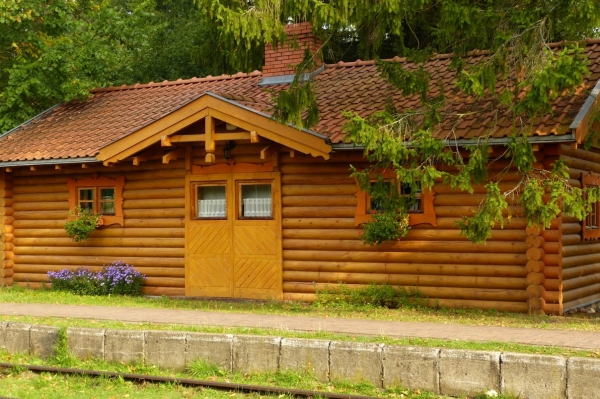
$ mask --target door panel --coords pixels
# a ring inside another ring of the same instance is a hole
[[[228,297],[262,299],[281,299],[282,295],[280,195],[280,181],[278,173],[233,173],[227,174],[196,176],[187,176],[187,199],[186,204],[188,215],[186,222],[186,295],[212,297]],[[198,203],[194,191],[194,184],[209,184],[216,181],[227,184],[226,220],[197,219],[193,204]],[[272,218],[241,218],[239,214],[242,207],[241,202],[240,185],[257,181],[261,183],[272,182]]]

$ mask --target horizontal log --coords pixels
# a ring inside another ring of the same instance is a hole
[[[124,212],[128,210],[155,209],[177,208],[181,209],[185,209],[185,198],[175,198],[153,199],[127,200],[123,201],[123,206]]]
[[[134,190],[127,188],[129,189],[124,190],[123,195],[124,200],[158,199],[177,198],[185,198],[185,188],[150,189],[142,190]]]
[[[151,248],[185,248],[185,238],[162,238],[136,237],[132,238],[114,237],[98,237],[94,231],[87,240],[79,243],[72,241],[69,237],[62,238],[58,237],[44,238],[15,238],[15,245],[19,247],[30,247],[34,246],[53,247],[97,247],[124,247]]]
[[[0,207],[11,207],[13,206],[15,201],[14,202],[13,198],[1,196],[1,192],[0,195]]]
[[[560,219],[562,222],[563,223],[576,223],[581,225],[581,220],[574,216],[573,216],[566,214],[562,214],[560,218]]]
[[[600,243],[596,242],[583,243],[585,244],[567,246],[563,247],[562,253],[565,258],[582,255],[596,253],[600,253]]]
[[[431,275],[408,275],[373,273],[355,273],[315,272],[293,271],[283,271],[283,281],[327,283],[335,284],[341,282],[348,284],[368,284],[372,283],[396,285],[409,286],[462,287],[475,288],[511,289],[525,290],[528,284],[525,278],[496,277],[455,276]]]
[[[567,291],[563,291],[563,303],[567,303],[593,295],[600,294],[600,283],[595,283],[597,284],[588,285],[575,289]],[[563,281],[563,287],[566,282],[567,281]]]
[[[591,253],[589,254],[581,255],[577,256],[567,257],[563,259],[563,269],[566,270],[570,268],[589,264],[600,263],[600,253]]]
[[[165,179],[149,180],[127,181],[125,182],[124,191],[128,191],[152,189],[163,189],[180,188],[184,188],[185,184],[185,180],[182,178],[176,178],[172,179]]]
[[[131,228],[150,229],[154,228],[159,229],[180,228],[184,228],[184,219],[181,217],[178,218],[160,219],[124,219],[124,225],[126,229]],[[17,229],[32,229],[36,230],[41,229],[63,229],[66,219],[66,215],[65,218],[57,220],[18,220],[13,222],[13,226]],[[120,228],[118,225],[110,225],[112,226],[101,227],[99,231],[105,231]]]
[[[561,304],[550,304],[546,302],[544,305],[543,309],[545,314],[550,315],[550,314],[555,315],[562,315],[563,313],[563,305]]]
[[[4,242],[9,243],[13,242],[14,240],[14,236],[13,234],[5,233],[4,236]]]
[[[15,212],[24,211],[63,211],[67,212],[69,210],[69,206],[68,202],[64,201],[57,202],[26,202],[16,203],[12,206]]]
[[[54,192],[48,193],[43,191],[43,186],[40,186],[40,192],[33,194],[17,194],[13,196],[14,201],[19,203],[26,202],[32,202],[30,203],[39,202],[64,202],[69,200],[69,193],[66,185],[61,192]]]
[[[419,252],[382,252],[374,251],[372,252],[332,251],[283,250],[283,260],[320,261],[325,261],[344,262],[351,261],[355,262],[400,263],[439,264],[437,263],[456,264],[473,264],[488,265],[492,259],[494,264],[515,265],[525,266],[527,260],[524,254],[514,254],[498,253],[494,255],[478,253],[441,253]]]
[[[546,266],[546,267],[551,266],[562,266],[562,256],[558,254],[545,254],[543,260]]]
[[[185,218],[185,209],[181,208],[158,209],[124,209],[123,213],[126,219],[131,218],[136,219],[159,218],[163,219],[166,218]]]
[[[541,273],[532,272],[527,274],[526,281],[528,285],[541,285],[544,283],[545,279],[545,274]]]
[[[346,240],[359,239],[361,230],[356,228],[352,229],[283,229],[283,238],[302,239],[324,239],[329,240],[333,239]],[[407,236],[403,238],[404,241],[413,240],[445,240],[468,241],[465,237],[461,235],[459,230],[425,229],[412,229],[408,231]],[[524,231],[512,230],[493,230],[492,237],[489,241],[521,241],[526,236]]]
[[[3,274],[2,278],[14,278],[14,269],[4,269],[2,270]]]
[[[545,267],[545,265],[543,261],[537,260],[529,260],[526,265],[526,268],[527,272],[543,272]]]
[[[162,164],[161,160],[150,160],[139,165],[132,165],[132,163],[125,163],[117,164],[109,168],[100,163],[89,163],[84,170],[80,164],[63,165],[60,170],[56,170],[52,164],[47,167],[42,166],[38,167],[36,171],[30,171],[29,169],[19,168],[14,170],[13,175],[15,180],[28,177],[37,176],[53,177],[56,176],[71,176],[75,175],[77,179],[83,178],[78,175],[85,176],[97,173],[102,177],[112,177],[116,175],[127,175],[137,173],[151,173],[174,170],[181,172],[184,167],[184,159],[173,161],[168,164]]]
[[[74,271],[79,268],[83,267],[89,270],[97,272],[102,270],[102,266],[81,264],[83,265],[56,265],[34,264],[17,264],[14,269],[15,273],[47,274],[50,271],[57,271],[65,269]],[[135,267],[136,270],[149,277],[174,277],[183,278],[185,275],[185,270],[182,268],[171,268],[149,267]]]
[[[335,174],[321,175],[317,172],[313,174],[305,174],[283,175],[281,177],[281,181],[282,185],[294,184],[321,185],[328,184],[326,185],[333,184],[339,185],[342,184],[349,184],[347,185],[355,184],[355,179],[351,177],[349,173],[347,174]]]
[[[560,242],[547,242],[543,245],[543,249],[546,254],[560,254],[562,251],[562,243]]]
[[[162,238],[183,238],[185,235],[185,230],[182,228],[123,228],[117,225],[113,225],[108,227],[97,229],[92,235],[97,238],[104,237],[123,237],[132,238],[139,237]],[[58,229],[19,229],[15,230],[15,234],[21,238],[30,238],[35,237],[42,238],[55,237],[66,238],[67,236],[64,229],[56,228]]]
[[[165,164],[160,164],[160,166],[152,170],[140,171],[133,171],[124,173],[125,178],[126,182],[130,182],[144,180],[148,180],[155,181],[159,180],[180,178],[183,180],[185,176],[185,171],[183,161],[180,162],[176,161],[173,164],[169,163],[170,167],[166,167]],[[123,173],[115,171],[115,177],[123,175]]]
[[[284,230],[287,229],[351,229],[355,228],[355,220],[353,214],[352,217],[344,218],[284,218],[282,221],[282,226]]]
[[[600,164],[583,159],[565,155],[564,154],[561,158],[566,166],[571,167],[578,169],[595,172],[596,173],[600,173]]]
[[[11,268],[15,265],[14,264],[13,260],[5,260],[1,261],[4,262],[4,267],[7,269]]]
[[[543,286],[545,290],[550,291],[562,291],[562,280],[560,279],[548,279],[548,278],[544,280]]]
[[[285,175],[312,174],[310,173],[327,174],[343,174],[349,177],[352,172],[349,164],[339,163],[326,163],[307,164],[305,163],[295,164],[281,164],[280,169],[281,173]],[[363,162],[354,164],[355,167],[361,169],[367,167],[369,163]]]
[[[356,210],[356,206],[337,206],[335,207],[284,207],[282,210],[282,214],[284,218],[316,218],[320,217],[325,218],[354,218]]]
[[[66,188],[67,180],[67,176],[63,175],[40,176],[32,175],[30,172],[28,176],[18,177],[14,175],[13,180],[14,189],[21,186],[33,186],[54,185],[61,185]]]
[[[19,246],[13,250],[14,255],[35,255],[58,256],[110,256],[114,257],[113,259],[117,260],[121,257],[169,257],[180,258],[184,257],[184,248],[148,248],[126,247],[41,247],[43,246],[27,247]]]
[[[435,206],[478,206],[483,203],[486,196],[485,194],[440,194],[436,193],[434,201]],[[511,196],[506,198],[508,205],[516,205],[518,202],[518,198],[513,199]]]
[[[561,230],[551,229],[546,229],[542,231],[540,235],[543,237],[546,242],[557,242],[561,240],[562,234]]]
[[[185,223],[184,218],[180,217],[178,218],[167,218],[163,219],[159,218],[145,219],[137,219],[129,218],[124,220],[124,228],[168,228],[185,227]]]
[[[68,210],[61,211],[25,211],[15,212],[13,216],[15,219],[15,221],[20,220],[62,220],[64,224],[64,222],[68,216]]]
[[[438,184],[433,185],[433,190],[437,195],[442,194],[453,194],[451,193],[460,194],[464,194],[466,193],[457,188],[453,189],[450,185],[446,184]],[[500,182],[498,185],[501,191],[507,191],[511,190],[515,188],[517,182]],[[473,184],[471,187],[473,190],[474,194],[487,194],[487,188],[483,185],[477,185]]]
[[[562,279],[563,277],[563,270],[561,267],[557,266],[545,266],[543,272],[547,279]]]
[[[528,297],[533,297],[538,298],[542,297],[542,296],[545,291],[544,287],[540,285],[529,285],[526,290]]]
[[[418,291],[429,299],[464,299],[487,300],[510,301],[519,300],[525,302],[528,297],[525,290],[508,290],[461,288],[435,287],[403,287],[406,288],[416,288]],[[291,282],[283,281],[283,292],[310,293],[314,293],[318,290],[322,291],[328,287],[336,287],[329,284],[318,284]],[[348,284],[347,287],[351,289],[368,287],[362,284]]]
[[[145,286],[156,287],[170,287],[185,288],[185,278],[180,278],[168,277],[170,278],[162,277],[147,277],[145,282]]]
[[[527,273],[522,266],[502,265],[482,265],[460,264],[426,264],[404,263],[342,262],[310,261],[303,261],[283,260],[283,271],[305,271],[309,272],[372,273],[407,274],[426,275],[474,276],[518,277],[524,278]]]
[[[594,263],[568,268],[563,271],[563,279],[566,280],[598,273],[600,273],[600,263]]]
[[[13,216],[14,215],[14,211],[12,207],[11,208],[5,207],[0,207],[0,216],[7,217]]]
[[[573,290],[583,287],[589,286],[600,283],[600,273],[596,273],[598,274],[593,274],[581,276],[569,279],[563,279],[563,292],[567,292]]]
[[[355,195],[329,195],[325,196],[286,196],[282,197],[282,205],[285,207],[303,207],[318,206],[316,207],[327,206],[335,207],[340,206],[356,206],[357,200]]]
[[[437,216],[442,217],[452,217],[473,216],[478,210],[478,206],[435,206],[435,211]],[[523,207],[510,207],[510,210],[503,210],[502,214],[505,216],[509,215],[509,211],[514,215],[522,215]]]
[[[581,236],[578,234],[569,234],[567,235],[563,235],[562,238],[561,242],[563,246],[563,247],[572,245],[576,245],[582,243]]]
[[[142,294],[150,296],[185,296],[185,288],[167,287],[152,287],[144,286],[142,289]]]
[[[600,299],[600,293],[598,293],[587,296],[568,302],[563,303],[564,311],[569,310],[585,304],[596,302]]]
[[[22,185],[14,187],[13,191],[15,195],[20,194],[32,194],[36,195],[52,193],[68,193],[66,183],[64,184],[53,184],[31,185]]]
[[[568,172],[569,176],[570,179],[581,180],[581,177],[583,173],[588,173],[584,171],[579,169],[573,168],[568,168]]]
[[[374,246],[368,246],[357,240],[309,240],[283,239],[283,248],[289,250],[300,250],[323,251],[335,250],[356,251],[375,251],[379,252],[392,251],[426,251],[431,253],[450,252],[475,253],[506,253],[523,254],[527,249],[525,242],[488,242],[485,244],[473,244],[472,242],[450,241],[407,241],[403,240],[391,242],[386,242],[380,245]]]
[[[356,195],[357,191],[356,184],[335,185],[335,184],[325,186],[323,185],[291,185],[283,185],[281,191],[283,197],[288,196],[301,196],[305,197],[308,196],[337,195]]]
[[[161,257],[126,257],[122,256],[118,257],[114,256],[72,256],[66,257],[62,256],[38,255],[14,255],[14,263],[25,264],[63,265],[85,265],[100,266],[107,265],[118,260],[137,267],[177,268],[184,268],[184,257],[169,257],[165,258]]]
[[[561,154],[563,155],[588,161],[596,163],[600,163],[600,154],[581,148],[574,149],[567,145],[560,145]]]
[[[5,242],[4,244],[4,248],[2,249],[6,252],[10,252],[13,251],[14,247],[14,243],[10,242]]]
[[[563,223],[562,230],[563,235],[575,234],[579,234],[581,231],[581,224],[579,223]]]

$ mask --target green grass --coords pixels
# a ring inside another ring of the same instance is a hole
[[[398,309],[391,309],[369,306],[320,306],[299,302],[265,301],[266,302],[214,300],[156,298],[111,296],[102,297],[80,296],[68,293],[48,290],[32,290],[16,287],[0,288],[0,303],[33,303],[107,306],[173,309],[186,309],[219,312],[285,315],[300,315],[304,316],[403,321],[431,322],[459,324],[571,330],[586,331],[600,331],[600,318],[579,314],[567,317],[557,316],[530,315],[473,309],[441,309],[421,307],[406,307]]]
[[[290,372],[242,374],[228,372],[205,362],[199,361],[192,363],[185,372],[173,372],[150,366],[131,364],[108,363],[94,360],[80,361],[70,358],[66,360],[61,356],[46,361],[27,355],[10,355],[5,352],[0,352],[0,361],[27,364],[45,365],[141,374],[231,382],[235,383],[300,389],[362,395],[384,398],[435,399],[448,398],[433,393],[401,388],[381,389],[367,383],[352,383],[342,382],[326,383],[318,381],[311,374]],[[99,378],[80,376],[70,376],[47,373],[35,374],[19,368],[4,370],[0,374],[0,391],[3,395],[22,398],[145,398],[261,398],[287,398],[291,396],[283,395],[246,394],[216,390],[208,388],[188,388],[175,384],[134,383],[118,378]],[[511,399],[501,395],[500,399]]]
[[[257,335],[268,336],[278,336],[288,338],[300,338],[356,342],[381,343],[388,345],[415,346],[455,349],[478,350],[535,354],[565,356],[600,358],[600,352],[596,351],[571,349],[567,348],[529,345],[489,341],[483,342],[441,339],[409,338],[398,339],[385,336],[356,336],[332,333],[323,331],[307,332],[262,328],[206,326],[191,326],[174,324],[130,323],[118,321],[92,320],[88,319],[18,316],[0,316],[0,320],[40,325],[56,326],[61,328],[78,327],[130,330],[157,330],[180,331],[222,334]]]

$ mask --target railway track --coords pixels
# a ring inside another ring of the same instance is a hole
[[[276,394],[278,395],[285,394],[303,398],[312,398],[316,397],[332,399],[374,399],[374,397],[358,395],[335,393],[323,391],[316,391],[288,388],[222,382],[214,381],[169,377],[140,374],[111,372],[107,371],[92,370],[32,365],[28,365],[0,362],[0,368],[16,368],[33,372],[38,373],[46,372],[59,374],[82,375],[96,377],[122,378],[126,380],[138,382],[161,383],[174,383],[190,387],[204,387],[222,390],[250,393]]]

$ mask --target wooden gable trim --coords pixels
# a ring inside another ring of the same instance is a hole
[[[168,142],[168,137],[186,127],[207,117],[214,117],[237,126],[249,132],[254,132],[254,140],[258,140],[258,136],[264,137],[295,150],[314,156],[321,156],[328,160],[332,148],[322,138],[286,125],[278,123],[265,116],[256,113],[239,106],[209,95],[204,95],[176,111],[125,137],[101,149],[97,158],[105,164],[115,163],[125,159],[161,140]],[[209,137],[212,141],[216,137]]]

